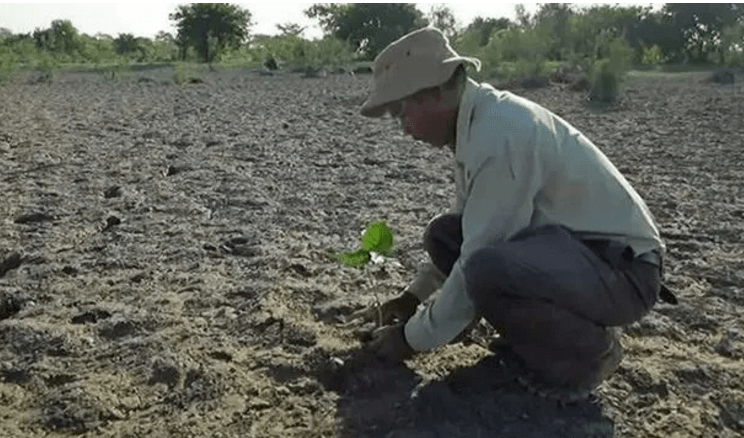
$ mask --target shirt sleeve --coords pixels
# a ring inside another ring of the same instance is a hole
[[[414,280],[409,284],[405,291],[410,293],[417,297],[421,303],[423,302],[439,289],[446,278],[433,263],[429,261],[421,265]]]
[[[541,184],[534,153],[534,131],[523,132],[517,138],[513,135],[504,135],[498,144],[492,145],[494,153],[484,160],[470,180],[469,194],[463,210],[463,241],[460,258],[455,264],[440,293],[433,302],[429,303],[408,321],[405,328],[406,339],[412,348],[417,351],[432,349],[450,342],[475,318],[476,310],[467,293],[463,266],[471,254],[491,243],[507,239],[530,224],[533,211],[533,200]],[[486,135],[477,140],[494,142],[491,136]]]

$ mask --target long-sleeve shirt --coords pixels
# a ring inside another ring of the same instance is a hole
[[[411,318],[405,326],[405,336],[411,347],[418,351],[431,349],[447,343],[456,337],[475,317],[474,305],[466,293],[463,266],[471,254],[487,245],[507,240],[524,228],[553,224],[563,225],[585,238],[613,239],[628,244],[637,255],[653,250],[663,253],[664,247],[652,215],[645,203],[620,172],[592,142],[563,119],[537,104],[508,92],[469,79],[460,102],[456,129],[455,168],[456,194],[455,211],[462,214],[463,241],[458,259],[438,294]],[[428,263],[420,272],[409,289],[423,301],[436,290],[444,276]]]

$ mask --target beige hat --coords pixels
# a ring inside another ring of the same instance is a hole
[[[472,63],[479,71],[481,65],[479,59],[460,56],[453,50],[444,34],[436,28],[428,27],[414,31],[391,43],[375,58],[373,70],[374,74],[374,89],[362,107],[361,114],[370,117],[381,117],[387,110],[387,105],[427,88],[439,86],[447,81],[462,62]]]

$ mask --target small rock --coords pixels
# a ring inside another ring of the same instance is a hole
[[[248,402],[248,408],[251,410],[261,410],[268,409],[272,407],[272,404],[265,400],[260,398],[254,398]]]
[[[175,166],[170,165],[165,169],[164,174],[166,176],[172,176],[180,172],[182,170]]]
[[[106,223],[102,231],[106,231],[112,228],[113,227],[118,225],[122,223],[121,219],[116,216],[112,215],[106,219]]]
[[[112,316],[111,313],[105,310],[97,309],[92,309],[94,310],[87,311],[73,317],[72,316],[71,323],[74,324],[95,323],[99,320],[107,319]]]
[[[104,191],[104,197],[108,199],[121,196],[122,192],[121,187],[117,186],[112,186]]]
[[[171,389],[175,388],[178,384],[181,378],[181,373],[178,366],[171,362],[171,361],[160,358],[156,358],[153,362],[152,369],[152,375],[148,382],[150,384],[162,383],[167,385]]]
[[[76,268],[70,266],[64,266],[61,270],[62,273],[66,275],[75,275],[79,272],[78,271]]]
[[[273,71],[278,70],[279,66],[276,60],[273,56],[270,56],[264,63],[264,68],[265,66],[268,70]]]

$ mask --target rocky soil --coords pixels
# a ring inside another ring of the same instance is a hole
[[[452,154],[403,137],[392,119],[368,120],[357,114],[371,77],[338,75],[309,79],[289,73],[270,76],[238,70],[203,75],[204,83],[174,85],[171,72],[141,72],[117,79],[82,73],[58,74],[52,83],[33,83],[22,76],[0,88],[0,437],[262,437],[735,437],[744,434],[744,95],[741,85],[717,85],[690,74],[632,76],[617,107],[590,108],[584,96],[559,85],[517,92],[549,108],[578,127],[608,155],[644,197],[657,218],[668,247],[665,282],[679,294],[680,305],[659,304],[645,319],[624,330],[625,359],[617,373],[589,401],[563,407],[523,391],[505,365],[477,342],[454,345],[421,355],[399,367],[384,367],[362,353],[356,336],[338,325],[350,312],[400,292],[424,257],[420,238],[427,221],[448,208],[453,197]],[[368,276],[339,266],[327,253],[355,248],[360,231],[372,220],[387,220],[396,235],[396,256],[374,266]]]

